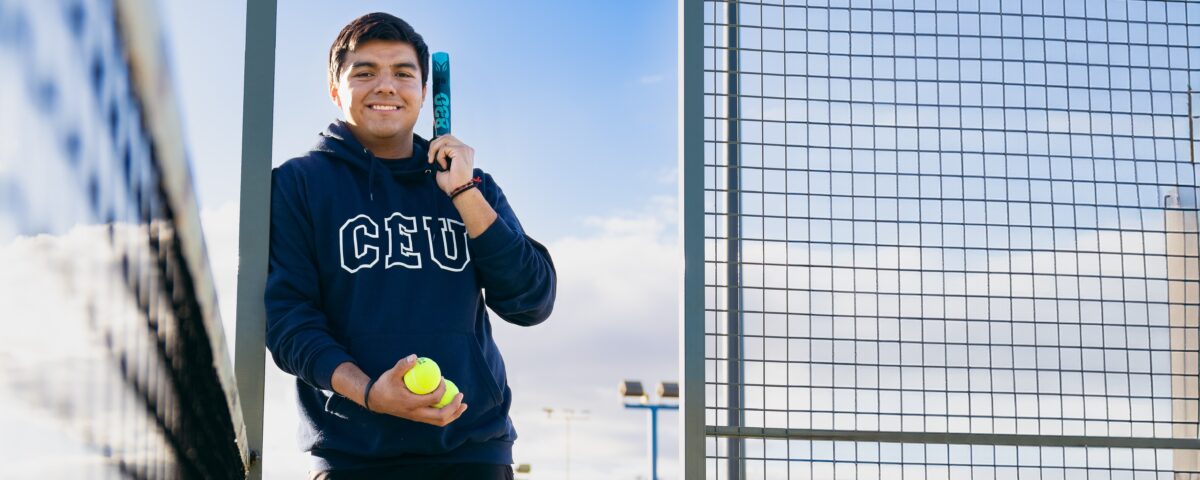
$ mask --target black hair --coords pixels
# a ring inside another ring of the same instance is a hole
[[[343,28],[331,46],[329,56],[328,78],[331,83],[336,83],[343,69],[347,53],[354,50],[361,44],[372,40],[395,41],[407,43],[413,46],[418,58],[422,82],[424,86],[428,80],[429,62],[429,53],[428,48],[421,35],[416,32],[411,25],[399,18],[386,13],[376,12],[358,17]]]

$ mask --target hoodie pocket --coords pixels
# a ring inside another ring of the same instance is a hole
[[[378,335],[353,342],[350,346],[352,356],[367,375],[376,378],[409,354],[428,357],[438,363],[444,377],[455,382],[469,407],[462,416],[444,428],[367,411],[348,399],[335,394],[327,400],[325,410],[339,427],[328,432],[342,438],[329,438],[326,447],[369,457],[381,457],[412,454],[437,454],[451,451],[469,440],[480,441],[501,438],[508,434],[507,414],[497,382],[472,336],[458,333],[444,334]]]

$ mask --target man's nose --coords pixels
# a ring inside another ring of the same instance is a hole
[[[397,79],[391,75],[382,75],[376,86],[376,92],[378,93],[395,94],[397,90]]]

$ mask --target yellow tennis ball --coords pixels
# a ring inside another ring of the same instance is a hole
[[[459,392],[458,388],[450,379],[445,379],[445,391],[440,401],[433,406],[436,408],[441,408],[449,404]]]
[[[441,378],[441,371],[437,364],[432,360],[426,357],[421,357],[417,359],[416,365],[403,376],[403,380],[406,386],[411,392],[421,395],[428,394],[436,389]]]

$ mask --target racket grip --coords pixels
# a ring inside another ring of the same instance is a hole
[[[451,100],[449,58],[447,52],[435,52],[432,57],[433,108],[434,120],[434,137],[451,133]]]
[[[449,58],[447,52],[435,52],[432,56],[433,110],[434,119],[433,138],[451,133],[451,104]],[[436,164],[439,171],[448,171],[450,159],[447,159],[447,169],[442,169],[440,164]]]

